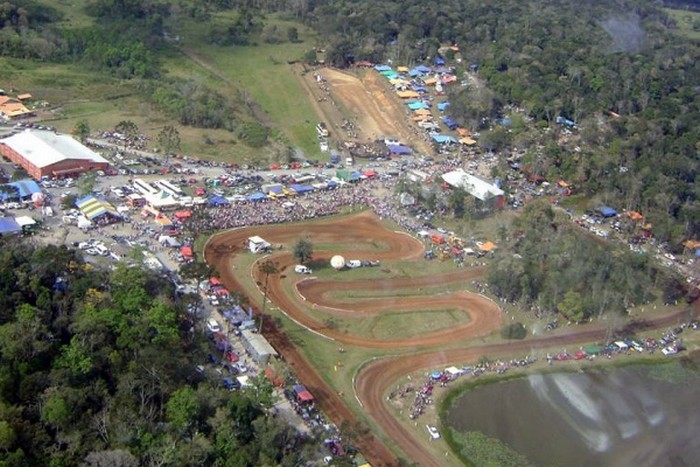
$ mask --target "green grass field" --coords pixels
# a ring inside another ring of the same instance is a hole
[[[700,27],[695,28],[695,24],[700,25],[700,12],[695,12],[691,11],[667,8],[662,9],[673,19],[676,21],[678,33],[688,38],[695,40],[700,40]]]

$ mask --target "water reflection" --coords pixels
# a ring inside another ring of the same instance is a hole
[[[690,371],[673,362],[677,369],[662,365],[631,367],[603,371],[534,375],[521,379],[484,386],[468,392],[456,400],[446,422],[460,431],[481,431],[489,436],[500,439],[538,465],[555,465],[578,466],[605,465],[668,466],[699,465],[700,455],[700,412],[696,410],[699,378],[697,371]],[[682,378],[672,376],[682,374]]]

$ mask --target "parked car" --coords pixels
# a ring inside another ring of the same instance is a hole
[[[313,271],[306,266],[302,265],[295,265],[294,269],[296,273],[303,274],[311,274],[312,272]]]
[[[436,427],[428,425],[426,425],[426,427],[432,439],[436,439],[434,440],[440,439],[440,435]]]
[[[346,262],[346,266],[351,269],[358,268],[362,267],[362,262],[359,260],[350,260]]]
[[[211,318],[207,321],[207,328],[212,332],[220,332],[221,330],[220,324],[215,320],[215,319]]]

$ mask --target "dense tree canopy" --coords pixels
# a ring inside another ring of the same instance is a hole
[[[190,326],[173,297],[171,284],[139,268],[120,266],[113,272],[96,270],[84,262],[77,251],[55,246],[36,248],[0,239],[0,359],[0,463],[11,465],[305,465],[303,445],[294,430],[282,423],[266,421],[263,404],[270,404],[265,383],[255,384],[253,391],[231,393],[195,373],[197,342],[184,338]]]

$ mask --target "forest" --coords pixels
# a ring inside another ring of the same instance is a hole
[[[83,261],[79,252],[60,246],[32,247],[26,242],[2,239],[0,245],[0,454],[0,464],[9,466],[60,465],[106,466],[211,465],[257,466],[262,465],[302,465],[314,456],[317,447],[297,435],[297,430],[266,414],[272,402],[271,386],[264,377],[255,378],[253,388],[232,392],[210,382],[194,370],[210,342],[196,329],[181,300],[175,300],[173,284],[138,267],[119,266],[113,271],[98,270]]]

